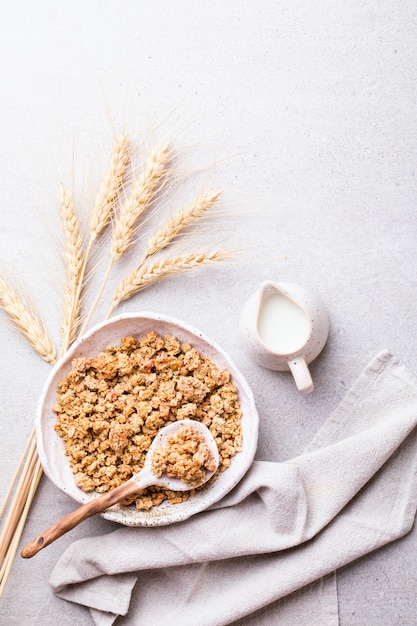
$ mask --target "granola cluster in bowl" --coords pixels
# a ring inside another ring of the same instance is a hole
[[[135,314],[123,314],[95,327],[72,347],[51,372],[38,403],[36,423],[39,456],[46,475],[62,490],[81,503],[121,484],[142,469],[147,450],[159,429],[172,422],[184,419],[197,420],[208,426],[216,440],[220,458],[219,469],[206,485],[188,492],[174,492],[152,486],[128,502],[113,507],[101,515],[106,518],[128,526],[162,525],[183,520],[217,502],[237,484],[249,468],[255,455],[258,431],[258,416],[251,391],[239,370],[219,346],[188,325],[164,316],[146,312]]]

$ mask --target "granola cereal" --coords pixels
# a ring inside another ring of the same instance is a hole
[[[175,434],[167,437],[167,445],[156,448],[152,456],[152,461],[151,468],[154,474],[159,478],[164,472],[170,477],[178,478],[188,485],[197,487],[205,481],[207,473],[215,471],[217,466],[203,434],[196,429],[189,426],[184,426]]]
[[[70,373],[59,383],[57,401],[53,408],[57,415],[55,430],[62,439],[77,485],[86,492],[102,493],[115,488],[142,469],[148,448],[159,429],[170,423],[187,418],[199,421],[209,428],[217,443],[220,459],[219,469],[211,480],[229,467],[233,456],[240,451],[242,442],[241,411],[237,390],[233,384],[228,370],[218,368],[213,362],[187,343],[182,343],[173,335],[161,336],[151,330],[143,338],[123,337],[119,346],[110,346],[96,357],[74,359]],[[147,510],[168,500],[173,504],[187,500],[195,491],[175,492],[156,486],[147,489],[131,499],[139,510]]]

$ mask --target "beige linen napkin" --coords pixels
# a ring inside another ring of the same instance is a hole
[[[57,563],[51,578],[52,589],[60,597],[89,607],[94,621],[99,626],[109,626],[120,615],[117,624],[150,626],[165,623],[175,626],[219,626],[233,623],[301,625],[306,614],[310,625],[315,623],[312,611],[319,605],[317,623],[334,625],[338,623],[335,581],[331,574],[340,567],[404,535],[412,526],[416,510],[417,436],[417,380],[397,358],[384,351],[372,361],[302,455],[285,463],[255,462],[240,484],[218,504],[182,523],[156,528],[121,528],[105,536],[80,540],[71,545]]]

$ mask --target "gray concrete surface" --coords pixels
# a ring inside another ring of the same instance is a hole
[[[189,0],[56,2],[4,2],[0,27],[0,157],[1,187],[0,258],[4,266],[30,291],[54,340],[59,344],[60,302],[63,272],[60,260],[56,208],[58,181],[71,186],[74,169],[77,206],[86,212],[92,188],[106,162],[111,128],[124,124],[140,148],[170,137],[181,153],[177,162],[184,183],[172,190],[174,207],[203,185],[224,189],[222,205],[232,219],[217,221],[211,236],[223,245],[231,245],[241,253],[235,263],[172,278],[146,290],[119,309],[159,311],[192,323],[221,345],[240,366],[254,392],[260,415],[259,459],[284,460],[301,452],[372,356],[387,347],[417,372],[416,158],[417,154],[417,5],[413,2],[358,0],[195,2]],[[328,307],[331,329],[327,347],[311,368],[317,389],[308,397],[299,396],[289,375],[266,371],[250,361],[241,344],[237,328],[241,306],[264,279],[296,281],[318,292]],[[415,624],[416,570],[416,530],[404,539],[338,572],[340,626],[410,626]],[[17,557],[0,608],[0,622],[8,626],[93,624],[88,611],[53,597],[47,580],[61,552],[76,538],[112,531],[112,523],[93,518],[27,562]],[[33,424],[36,402],[49,368],[1,318],[1,395],[0,496],[4,495]],[[73,503],[44,477],[24,531],[25,542],[73,508]],[[134,260],[134,254],[113,275],[114,284]],[[104,302],[95,320],[99,321],[106,311]],[[97,264],[94,285],[104,267]]]

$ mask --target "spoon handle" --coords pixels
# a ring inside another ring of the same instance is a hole
[[[143,488],[136,482],[130,480],[115,489],[96,498],[84,504],[64,517],[28,544],[22,549],[21,556],[24,558],[29,558],[35,555],[42,549],[60,537],[86,519],[98,513],[102,512],[111,506],[138,492]]]

